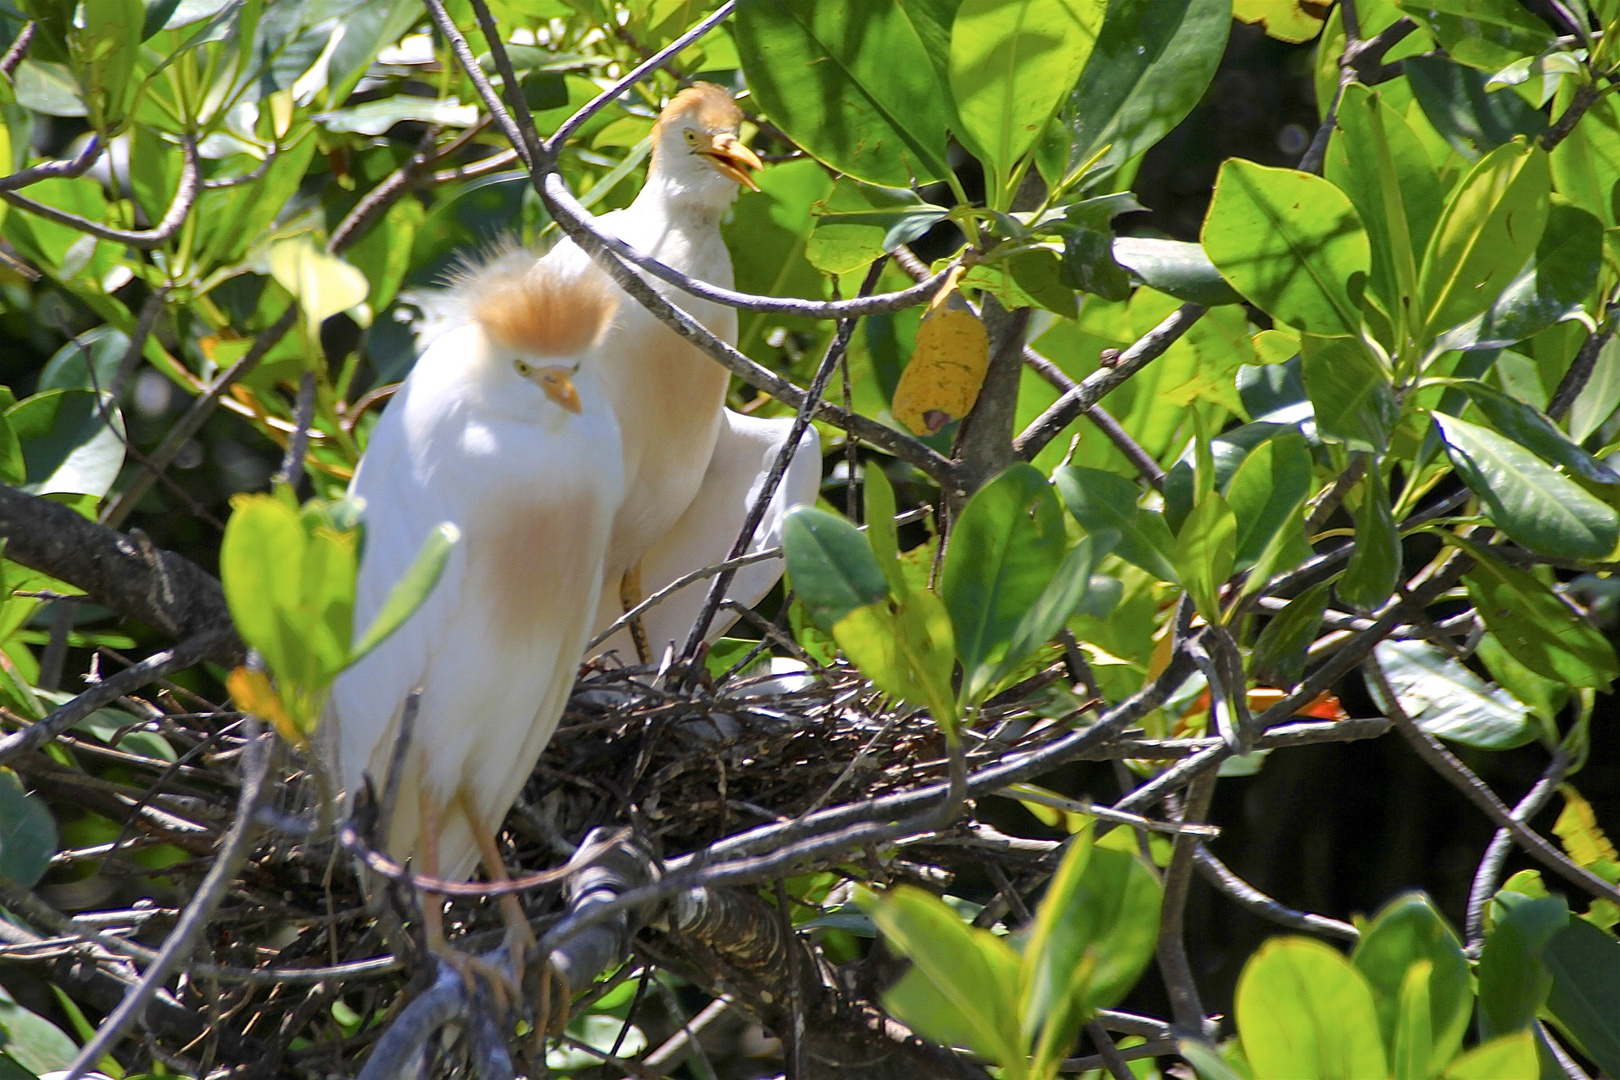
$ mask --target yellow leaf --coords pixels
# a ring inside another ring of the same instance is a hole
[[[1233,14],[1239,21],[1251,24],[1260,23],[1270,37],[1296,44],[1311,40],[1319,33],[1331,7],[1330,0],[1234,0]]]
[[[1620,855],[1597,823],[1591,804],[1580,795],[1572,785],[1560,785],[1559,790],[1564,800],[1564,807],[1552,828],[1572,860],[1584,867],[1591,867],[1603,860],[1614,862],[1620,861]]]
[[[892,412],[895,418],[915,434],[932,434],[971,411],[983,384],[988,364],[988,338],[984,325],[965,305],[953,275],[936,296],[922,319],[911,360],[900,378],[893,397]]]
[[[326,318],[344,311],[365,301],[369,293],[369,285],[364,274],[352,265],[318,248],[306,233],[274,242],[269,251],[269,266],[273,278],[298,300],[312,331]]]
[[[240,666],[231,672],[226,681],[228,690],[240,710],[252,713],[269,722],[283,739],[302,749],[307,749],[309,741],[288,716],[277,693],[264,672],[256,672]]]
[[[1274,329],[1260,331],[1251,339],[1259,364],[1282,363],[1300,354],[1300,341],[1297,335],[1287,333]]]

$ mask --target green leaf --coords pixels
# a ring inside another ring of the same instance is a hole
[[[1443,333],[1434,345],[1437,350],[1472,350],[1505,347],[1529,338],[1559,322],[1578,317],[1596,284],[1602,261],[1602,226],[1598,219],[1580,207],[1561,204],[1551,206],[1544,231],[1530,260],[1496,297],[1485,312]]]
[[[1620,475],[1572,441],[1544,414],[1518,399],[1477,380],[1466,380],[1454,384],[1463,390],[1499,433],[1542,457],[1596,484],[1620,484]]]
[[[945,161],[946,133],[951,123],[945,89],[928,46],[928,28],[911,16],[913,4],[869,4],[858,0],[741,0],[734,24],[744,71],[753,96],[794,142],[833,168],[870,183],[898,187],[944,178],[950,173]]]
[[[1402,546],[1386,487],[1381,475],[1374,464],[1362,484],[1363,498],[1355,513],[1355,539],[1349,561],[1337,585],[1338,596],[1354,610],[1367,613],[1381,607],[1394,591],[1402,572]]]
[[[344,667],[354,664],[381,644],[393,633],[420,607],[437,583],[460,536],[460,531],[453,523],[443,522],[430,531],[412,563],[392,589],[376,617],[344,661]]]
[[[1464,64],[1494,72],[1521,57],[1534,57],[1554,43],[1555,36],[1548,26],[1512,0],[1400,0],[1400,7],[1434,37],[1450,57]]]
[[[1513,657],[1537,674],[1573,686],[1586,686],[1605,691],[1620,672],[1620,661],[1605,636],[1584,617],[1532,575],[1501,563],[1480,547],[1452,538],[1462,548],[1474,557],[1477,564],[1464,575],[1470,598],[1487,626]]]
[[[1234,1068],[1214,1049],[1205,1043],[1189,1039],[1182,1039],[1177,1042],[1177,1053],[1192,1065],[1202,1080],[1253,1080]]]
[[[1429,1046],[1426,1055],[1411,1063],[1410,1077],[1429,1077],[1440,1071],[1459,1050],[1474,1007],[1469,965],[1456,935],[1425,895],[1411,893],[1388,903],[1364,929],[1351,960],[1372,987],[1381,1034],[1399,1065],[1400,1029],[1407,1004],[1406,980],[1417,965],[1427,965],[1423,996],[1425,1012],[1421,1026]]]
[[[52,1022],[20,1006],[4,988],[0,988],[0,1031],[5,1034],[4,1052],[14,1063],[35,1075],[67,1068],[77,1055],[78,1047],[68,1035]]]
[[[1016,667],[1059,633],[1086,597],[1096,565],[1118,544],[1119,534],[1110,529],[1082,538],[1069,552],[1042,593],[1023,614],[1014,630],[1005,654],[982,689],[988,689],[1007,677]]]
[[[1136,237],[1118,237],[1113,240],[1112,251],[1114,259],[1143,283],[1158,291],[1182,300],[1210,306],[1239,303],[1242,298],[1225,280],[1199,244],[1178,241]],[[1158,0],[1145,0],[1152,4]]]
[[[1066,543],[1061,507],[1046,478],[1034,467],[1019,462],[973,495],[954,523],[945,556],[941,592],[955,632],[956,646],[966,674],[965,697],[975,698],[1005,653],[1025,613],[1041,596],[1063,561]]]
[[[32,888],[44,874],[57,850],[57,831],[54,818],[44,803],[26,793],[15,773],[0,769],[0,875],[25,888]]]
[[[237,496],[220,549],[220,576],[231,615],[244,641],[261,653],[272,672],[290,672],[298,643],[286,641],[277,612],[295,611],[300,601],[300,578],[307,538],[297,512],[280,500],[269,496]]]
[[[927,706],[937,723],[952,737],[959,712],[951,681],[956,656],[950,618],[941,600],[928,589],[915,589],[897,603],[884,601],[853,610],[831,628],[835,639],[846,654],[878,688],[913,705]]]
[[[1370,265],[1369,242],[1350,199],[1325,179],[1295,170],[1271,168],[1238,159],[1223,162],[1201,237],[1206,252],[1228,282],[1245,297],[1279,321],[1322,336],[1356,335],[1360,329],[1359,299]]]
[[[328,131],[338,133],[356,133],[376,137],[384,134],[394,125],[403,122],[414,122],[460,128],[465,128],[477,123],[479,111],[476,105],[462,105],[456,97],[437,99],[401,94],[351,107],[314,115],[313,119]]]
[[[1367,451],[1382,456],[1400,412],[1389,374],[1362,344],[1353,340],[1323,338],[1306,334],[1301,343],[1302,374],[1306,391],[1312,404],[1319,434],[1325,440],[1343,443],[1347,449]]]
[[[1309,494],[1313,467],[1309,448],[1302,436],[1292,430],[1261,443],[1243,459],[1225,492],[1225,497],[1237,521],[1235,568],[1239,572],[1253,566],[1276,535],[1287,525],[1297,520],[1300,508]]]
[[[1499,688],[1487,684],[1454,658],[1423,641],[1384,641],[1376,647],[1377,657],[1402,708],[1429,735],[1483,749],[1508,749],[1530,742],[1537,732],[1526,707]],[[1380,700],[1376,688],[1368,684],[1376,702]]]
[[[20,441],[13,427],[5,415],[0,414],[0,482],[10,486],[22,486],[26,481],[26,465]]]
[[[1493,522],[1515,541],[1537,552],[1560,557],[1597,559],[1609,555],[1620,538],[1620,514],[1516,443],[1478,425],[1438,413],[1430,413],[1440,430],[1454,468],[1487,508]]]
[[[872,186],[843,176],[826,199],[812,205],[810,211],[816,226],[806,242],[805,259],[824,273],[841,274],[861,269],[886,252],[916,239],[946,216],[946,209],[923,201],[916,193],[906,189]]]
[[[110,133],[119,127],[133,102],[133,95],[138,81],[132,78],[137,60],[146,11],[142,0],[95,0],[79,6],[67,39],[69,55],[77,70],[92,127],[99,131]]]
[[[1176,536],[1174,562],[1181,581],[1205,620],[1214,624],[1221,620],[1219,590],[1232,574],[1235,561],[1237,522],[1232,510],[1218,493],[1211,491],[1192,510]]]
[[[888,582],[865,537],[844,518],[808,506],[791,510],[784,522],[783,542],[787,572],[796,593],[817,626],[827,632],[855,610],[888,598]]]
[[[1066,466],[1057,470],[1054,479],[1066,507],[1088,533],[1112,531],[1121,535],[1115,551],[1123,558],[1163,581],[1180,583],[1174,562],[1175,541],[1162,514],[1137,508],[1139,489],[1130,480],[1116,474],[1079,466]]]
[[[1476,161],[1484,154],[1512,141],[1516,136],[1535,138],[1547,128],[1547,118],[1515,93],[1491,93],[1485,88],[1490,76],[1440,56],[1406,56],[1402,66],[1413,95],[1430,124],[1465,160]]]
[[[864,473],[863,494],[866,534],[869,545],[895,596],[904,596],[910,591],[899,563],[899,548],[895,521],[896,503],[893,489],[879,462],[869,461]]]
[[[105,419],[100,413],[107,396],[84,390],[50,390],[19,401],[4,413],[19,442],[27,479],[23,489],[33,494],[82,494],[100,498],[110,490],[122,467],[125,455],[124,430],[121,414],[115,406],[108,408]]]
[[[1092,51],[1107,5],[1097,0],[962,0],[950,29],[949,84],[965,143],[995,172],[998,188],[1006,182],[1016,162],[1031,148],[1047,122],[1075,84]]]
[[[1092,822],[1071,841],[1063,862],[1036,914],[1036,925],[1025,947],[1020,972],[1020,1010],[1026,1040],[1035,1038],[1037,1069],[1064,1056],[1082,1025],[1096,1009],[1114,1006],[1131,990],[1154,955],[1164,891],[1155,873],[1136,854],[1090,845]]]
[[[1551,989],[1551,977],[1538,957],[1546,943],[1571,922],[1566,902],[1560,897],[1530,897],[1503,890],[1491,902],[1497,913],[1484,942],[1477,973],[1480,1035],[1484,1039],[1530,1028]]]
[[[1158,142],[1186,117],[1208,88],[1224,51],[1231,23],[1230,0],[1110,0],[1094,47],[1079,80],[1041,144],[1038,157],[1044,177],[1054,186],[1103,151],[1092,173],[1100,178]]]
[[[1294,598],[1280,611],[1274,614],[1256,640],[1250,662],[1251,675],[1258,685],[1289,689],[1297,685],[1303,673],[1308,647],[1317,637],[1329,598],[1330,585],[1325,583],[1314,587]]]
[[[1573,918],[1548,941],[1542,952],[1542,960],[1553,979],[1546,1005],[1560,1026],[1575,1039],[1580,1050],[1610,1076],[1620,1075],[1620,943],[1587,921]]]
[[[1429,1064],[1434,1052],[1429,992],[1432,966],[1428,960],[1420,960],[1409,966],[1399,989],[1396,1027],[1390,1049],[1393,1066],[1393,1080],[1426,1080],[1432,1073]],[[1451,1058],[1449,1051],[1441,1060],[1442,1065]]]
[[[883,995],[884,1008],[925,1036],[947,1045],[963,1045],[1002,1065],[1011,1077],[1023,1077],[1026,1071],[1016,1010],[1018,957],[1004,941],[987,931],[969,927],[940,900],[914,887],[902,885],[888,891],[867,906],[876,925],[894,950],[912,960],[913,966],[896,986]]]
[[[1524,665],[1508,652],[1494,632],[1482,635],[1475,653],[1493,680],[1516,699],[1525,704],[1549,726],[1570,699],[1571,689],[1567,684],[1540,676]]]
[[[1387,1059],[1378,1035],[1378,1021],[1369,984],[1339,952],[1317,941],[1297,936],[1268,939],[1245,965],[1237,986],[1234,1011],[1243,1048],[1256,1080],[1360,1080],[1388,1075]]]
[[[1453,1060],[1444,1070],[1441,1080],[1538,1080],[1542,1075],[1537,1053],[1535,1037],[1528,1031],[1522,1031],[1485,1042]]]
[[[1611,96],[1603,96],[1593,103],[1575,126],[1549,156],[1555,189],[1578,206],[1596,214],[1605,226],[1617,225],[1616,209],[1611,197],[1616,177],[1620,175],[1620,110]],[[1570,103],[1576,84],[1575,80],[1565,80],[1553,104],[1557,115],[1561,115]]]
[[[1371,252],[1370,288],[1387,317],[1396,318],[1399,304],[1416,290],[1416,259],[1440,214],[1443,200],[1439,180],[1426,151],[1399,112],[1383,101],[1381,95],[1355,83],[1345,88],[1337,115],[1337,124],[1325,160],[1324,175],[1349,196],[1367,230]]]
[[[1488,310],[1536,250],[1546,224],[1551,180],[1545,151],[1514,142],[1495,149],[1479,161],[1450,196],[1422,260],[1415,322],[1431,338]]]

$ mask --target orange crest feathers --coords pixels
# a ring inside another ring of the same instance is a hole
[[[654,146],[658,142],[664,125],[677,116],[692,115],[703,128],[718,131],[736,131],[745,117],[731,94],[722,87],[706,82],[697,82],[674,96],[661,111],[653,135]]]
[[[492,341],[503,347],[532,356],[571,356],[586,351],[598,342],[616,312],[618,296],[610,280],[594,266],[567,271],[540,261],[535,253],[522,247],[500,251],[481,265],[465,267],[457,273],[454,285],[470,314]]]

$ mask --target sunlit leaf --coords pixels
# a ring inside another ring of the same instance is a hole
[[[888,582],[865,537],[844,518],[806,506],[792,511],[785,520],[783,536],[787,571],[797,595],[816,624],[828,633],[853,610],[883,600],[889,594]]]
[[[1402,1059],[1397,1047],[1407,1001],[1405,983],[1414,965],[1427,965],[1422,994],[1425,1016],[1421,1026],[1428,1048],[1407,1072],[1412,1077],[1428,1077],[1439,1071],[1459,1051],[1473,1008],[1469,966],[1458,938],[1425,895],[1411,893],[1386,904],[1365,928],[1352,956],[1352,962],[1371,985],[1381,1033],[1394,1061]]]
[[[1376,654],[1403,710],[1426,732],[1437,737],[1484,749],[1509,749],[1534,739],[1536,729],[1529,719],[1528,708],[1497,687],[1487,685],[1462,664],[1434,646],[1420,641],[1390,640],[1378,644]]]
[[[1361,1080],[1388,1075],[1387,1059],[1378,1034],[1379,1028],[1371,989],[1364,978],[1341,953],[1317,941],[1297,936],[1267,940],[1248,960],[1238,981],[1234,1011],[1244,1051],[1256,1080]]]

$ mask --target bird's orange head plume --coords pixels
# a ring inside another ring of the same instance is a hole
[[[607,276],[593,266],[567,271],[539,260],[536,253],[520,247],[503,250],[481,264],[460,268],[453,283],[472,317],[494,343],[516,352],[537,357],[578,355],[596,345],[607,328],[617,308],[618,296]]]
[[[663,108],[653,129],[653,146],[657,146],[664,127],[676,117],[690,115],[703,127],[712,131],[737,131],[745,117],[731,94],[722,87],[706,82],[697,82],[680,91]]]

